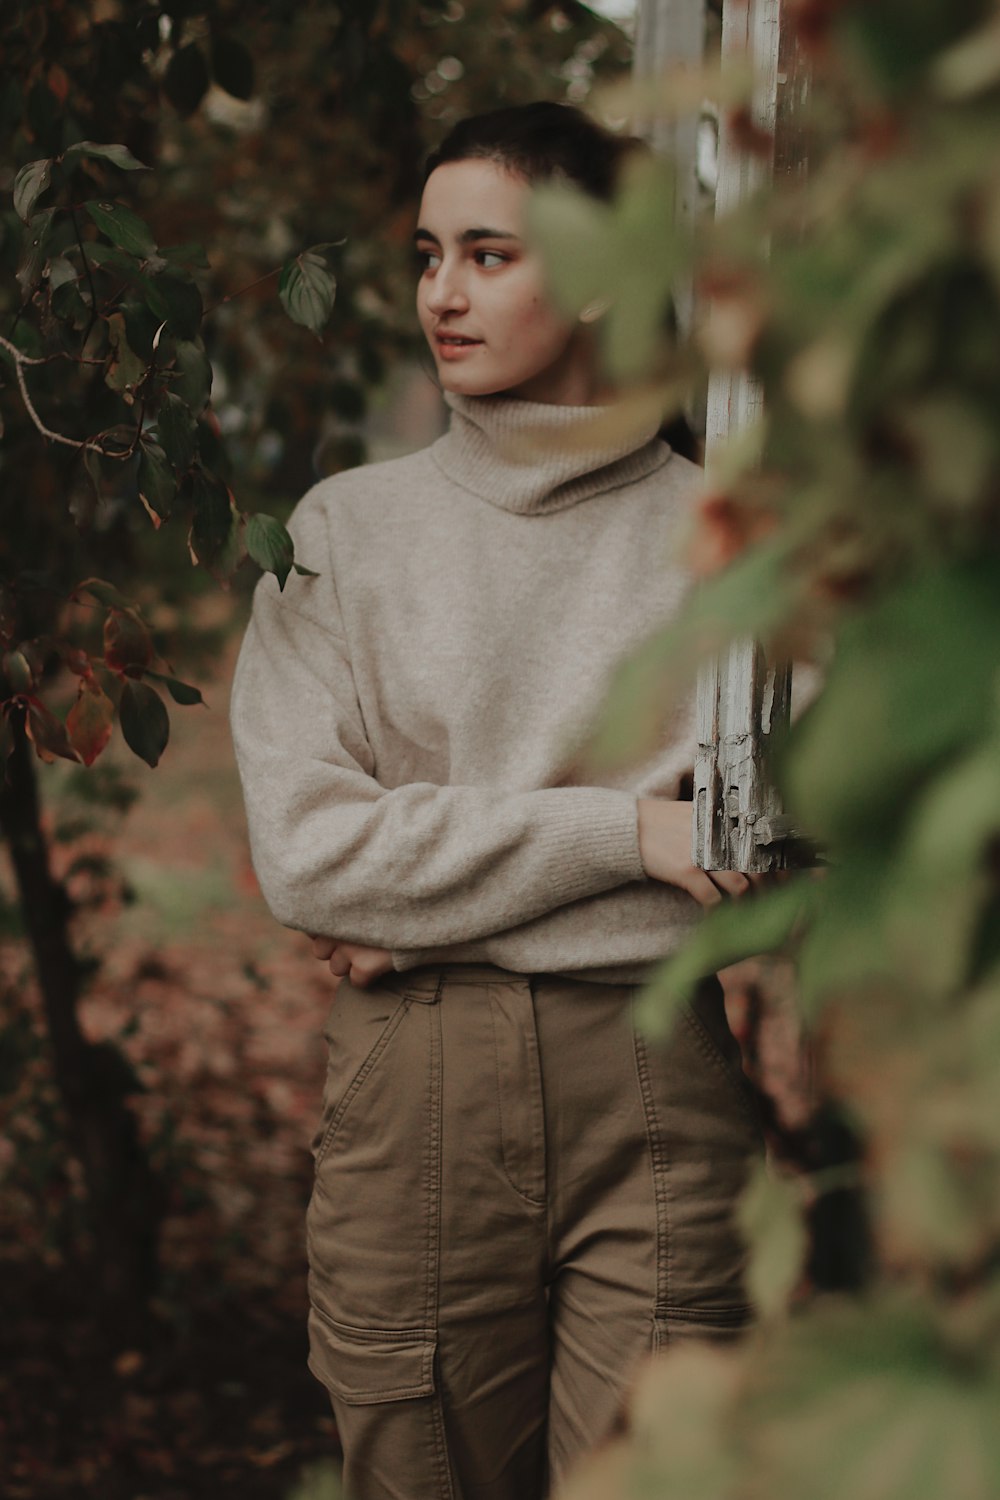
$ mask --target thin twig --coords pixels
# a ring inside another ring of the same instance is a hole
[[[224,296],[204,309],[203,316],[207,316],[218,308],[258,286],[281,272],[283,266],[278,266],[250,283],[234,292]]]
[[[6,338],[0,335],[0,346],[8,352],[14,361],[16,377],[24,405],[34,425],[43,436],[50,440],[68,447],[94,451],[105,457],[118,459],[130,457],[134,450],[134,446],[124,452],[113,452],[105,448],[94,439],[76,440],[49,429],[41,419],[32,401],[24,375],[24,366],[48,363],[47,359],[27,356]]]

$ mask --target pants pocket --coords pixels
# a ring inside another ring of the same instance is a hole
[[[652,1344],[654,1352],[660,1352],[679,1343],[701,1340],[720,1344],[734,1342],[750,1328],[756,1316],[756,1311],[752,1304],[740,1303],[726,1306],[708,1307],[665,1307],[654,1314]]]
[[[340,982],[323,1030],[328,1049],[327,1073],[324,1086],[321,1121],[309,1146],[317,1169],[329,1150],[346,1113],[378,1063],[409,1008],[410,1001],[393,990],[374,986],[369,990],[358,989],[345,979]]]
[[[309,1367],[329,1393],[344,1456],[343,1482],[345,1496],[352,1500],[457,1500],[448,1452],[442,1403],[436,1380],[436,1331],[427,1327],[382,1328],[353,1326],[336,1321],[313,1305],[309,1315]]]
[[[363,1329],[336,1322],[314,1306],[309,1313],[309,1368],[330,1392],[347,1405],[363,1405],[411,1399],[435,1394],[434,1372],[436,1335],[428,1329]]]
[[[743,1068],[740,1046],[729,1025],[722,986],[718,979],[713,976],[700,984],[691,1000],[683,1007],[683,1015],[707,1060],[711,1060],[739,1103],[754,1131],[762,1132],[761,1116],[754,1089]]]

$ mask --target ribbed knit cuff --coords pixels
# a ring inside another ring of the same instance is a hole
[[[552,907],[647,877],[639,849],[638,818],[638,797],[634,792],[600,787],[555,788],[536,794],[549,800],[539,824],[551,857]]]

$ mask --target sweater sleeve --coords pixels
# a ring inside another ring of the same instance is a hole
[[[288,522],[299,556],[327,574],[315,579],[290,575],[283,594],[271,573],[259,579],[233,679],[230,714],[233,739],[246,807],[252,862],[265,900],[276,920],[291,928],[390,949],[466,942],[528,922],[556,907],[645,877],[639,851],[636,793],[614,788],[563,786],[522,791],[420,782],[387,789],[376,780],[326,555],[325,525],[311,491]]]
[[[454,963],[487,963],[522,973],[538,973],[614,969],[624,966],[641,966],[664,959],[693,929],[702,913],[698,902],[684,890],[648,879],[643,884],[627,886],[574,901],[533,920],[474,941],[451,945],[392,951],[393,967],[400,972],[420,965]]]
[[[643,880],[576,900],[518,926],[489,934],[478,940],[449,946],[392,950],[393,965],[397,972],[428,964],[459,963],[489,963],[518,972],[537,973],[594,970],[595,976],[606,969],[620,972],[631,965],[637,969],[663,959],[691,932],[703,913],[699,903],[687,891],[644,876]],[[680,706],[669,743],[637,777],[636,797],[660,797],[677,800],[685,782],[692,777],[696,745],[695,698],[691,692]]]

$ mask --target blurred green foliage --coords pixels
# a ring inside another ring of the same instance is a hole
[[[662,335],[649,351],[649,308],[659,296],[642,244],[663,233],[672,189],[650,182],[594,224],[593,253],[567,260],[556,194],[540,193],[536,222],[561,270],[566,305],[612,290],[606,359],[644,401],[652,389],[673,400],[693,358],[706,370],[749,371],[763,387],[764,417],[715,462],[692,536],[692,558],[715,560],[689,608],[618,673],[590,747],[596,763],[623,762],[645,745],[700,661],[743,633],[818,669],[822,688],[782,740],[771,769],[795,825],[822,847],[827,866],[708,913],[688,946],[663,964],[643,996],[644,1024],[665,1031],[700,975],[762,951],[791,957],[820,1097],[837,1104],[862,1141],[859,1162],[796,1181],[765,1167],[750,1182],[740,1210],[759,1322],[740,1349],[676,1349],[649,1372],[632,1405],[633,1431],[580,1478],[579,1496],[736,1500],[942,1500],[989,1500],[1000,1492],[1000,577],[1000,18],[988,0],[800,0],[783,11],[809,61],[810,81],[793,127],[809,172],[781,172],[738,209],[684,237],[672,229],[662,264],[693,273],[702,301],[691,347],[679,352]],[[856,1293],[818,1292],[805,1273],[804,1214],[818,1194],[850,1186],[863,1194],[875,1255]],[[620,351],[646,348],[642,366],[625,366]],[[724,104],[739,129],[738,86]]]

